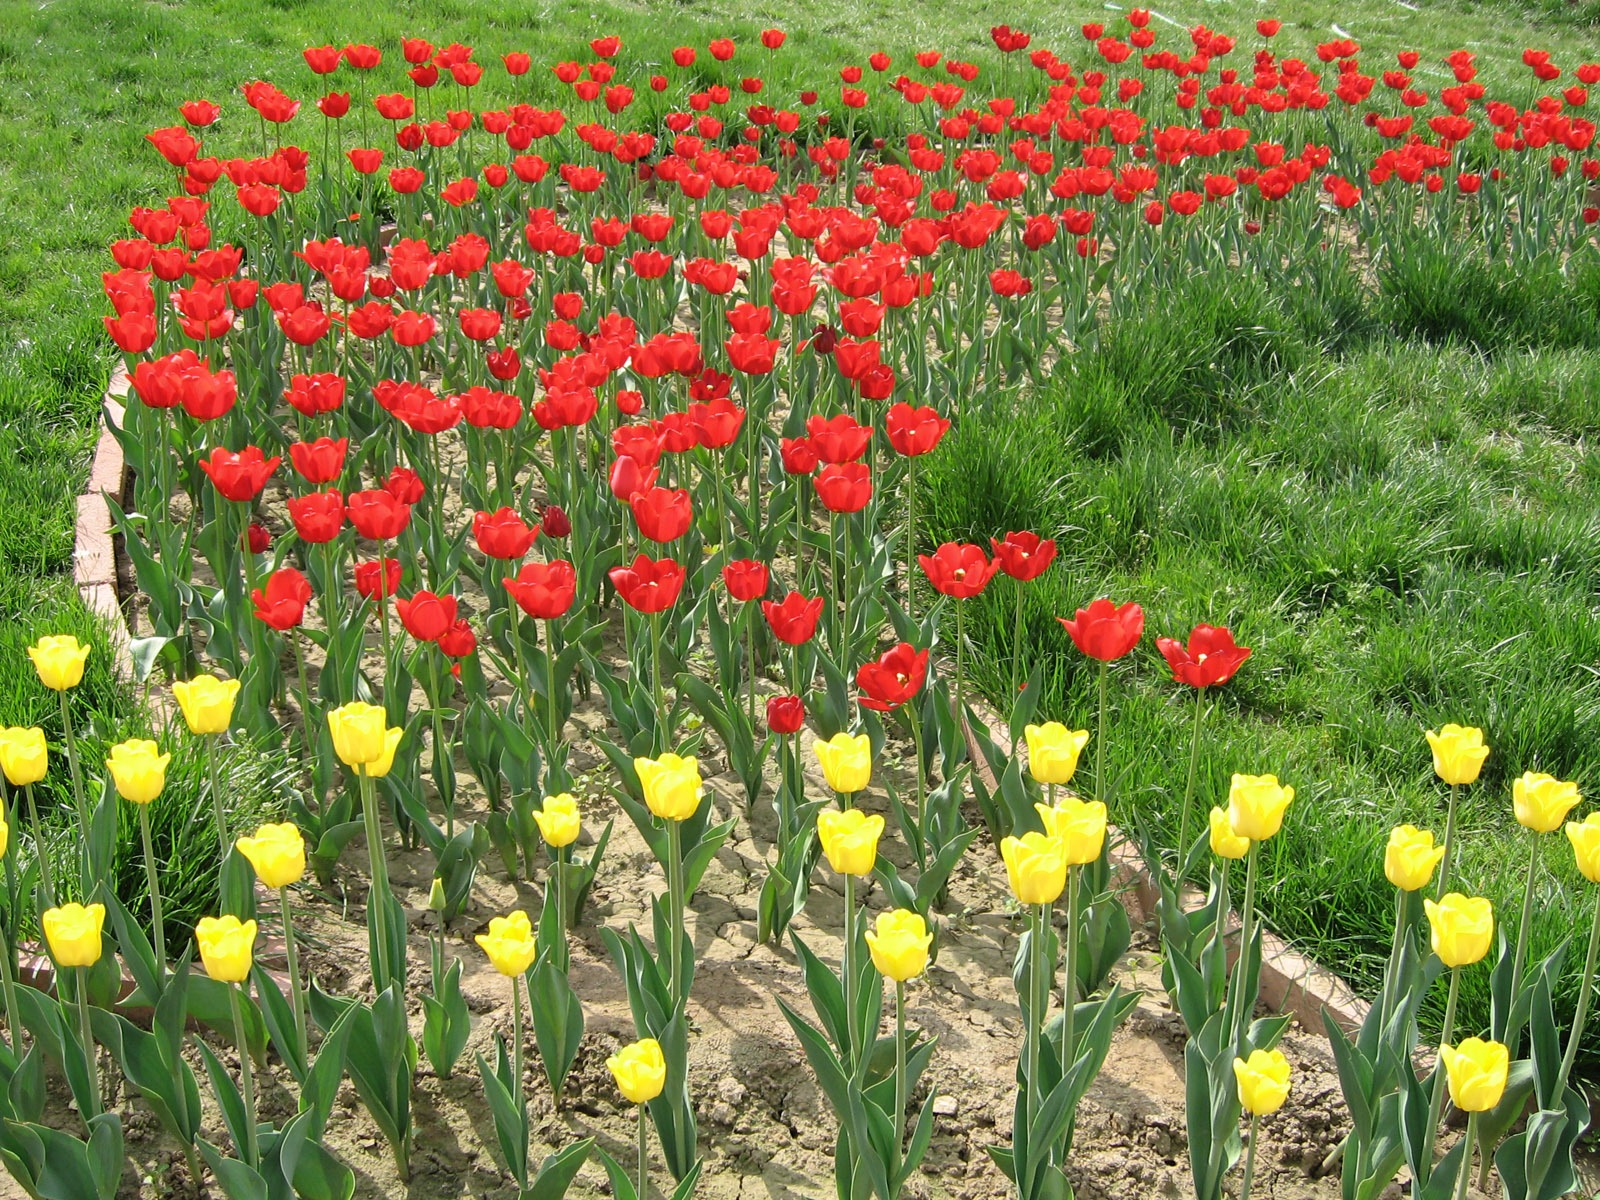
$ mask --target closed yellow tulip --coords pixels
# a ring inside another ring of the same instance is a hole
[[[76,687],[81,681],[90,646],[82,644],[72,635],[53,635],[43,637],[27,650],[41,682],[50,690],[63,691]]]
[[[302,879],[306,868],[305,842],[299,830],[292,822],[263,824],[253,837],[239,837],[234,845],[250,863],[260,881],[268,888],[278,889],[290,886]]]
[[[651,1037],[627,1045],[606,1060],[606,1064],[625,1099],[636,1104],[647,1104],[661,1094],[666,1080],[666,1063],[659,1042]]]
[[[198,735],[213,735],[228,732],[240,684],[239,680],[224,680],[212,675],[200,675],[188,681],[173,682],[172,689],[191,733]]]
[[[864,934],[875,967],[884,976],[900,984],[914,978],[926,971],[932,939],[923,918],[912,910],[897,909],[877,916],[874,928]]]
[[[363,767],[379,762],[385,755],[388,731],[386,710],[382,707],[359,701],[353,701],[328,712],[327,719],[336,754],[347,767]]]
[[[818,813],[816,826],[819,840],[830,865],[840,875],[869,876],[875,865],[878,841],[885,827],[884,817],[876,814],[868,815],[858,809],[824,809]]]
[[[542,809],[533,811],[532,815],[545,842],[553,848],[565,847],[575,841],[581,830],[581,818],[575,797],[568,792],[545,797]]]
[[[1560,781],[1548,774],[1529,771],[1513,782],[1513,797],[1515,817],[1520,824],[1536,832],[1547,833],[1557,829],[1581,799],[1576,783]]]
[[[3,858],[9,846],[9,823],[3,819],[0,819],[0,858]]]
[[[46,776],[48,769],[48,749],[43,730],[37,727],[7,727],[0,730],[0,772],[13,787],[24,787],[40,781]]]
[[[829,787],[838,793],[851,794],[865,789],[871,781],[872,755],[870,738],[866,734],[856,735],[840,732],[827,741],[816,741],[814,749]]]
[[[221,917],[204,917],[197,923],[195,933],[206,975],[214,980],[227,983],[240,983],[248,979],[253,963],[253,949],[258,927],[253,919],[241,923],[236,916],[229,914]]]
[[[1431,947],[1445,965],[1452,968],[1476,963],[1488,953],[1494,934],[1494,919],[1491,901],[1481,897],[1470,898],[1452,891],[1437,903],[1430,899],[1424,899],[1424,905],[1431,929]]]
[[[1294,788],[1280,785],[1276,776],[1271,774],[1256,776],[1235,773],[1232,777],[1228,810],[1229,823],[1234,833],[1258,842],[1268,840],[1280,830],[1285,811],[1294,798]]]
[[[1444,847],[1434,845],[1433,833],[1408,824],[1393,828],[1386,847],[1384,864],[1386,877],[1397,888],[1404,891],[1415,891],[1427,885],[1444,854]]]
[[[1445,725],[1437,732],[1429,730],[1425,735],[1432,751],[1435,772],[1443,782],[1453,785],[1472,784],[1478,777],[1490,750],[1484,743],[1482,730],[1475,727],[1467,727],[1451,723]]]
[[[1086,801],[1073,797],[1068,797],[1052,807],[1041,804],[1035,805],[1047,834],[1060,839],[1068,866],[1088,864],[1099,859],[1104,844],[1107,821],[1107,808],[1101,801]]]
[[[634,764],[644,792],[647,806],[654,815],[665,820],[684,821],[693,816],[698,809],[703,795],[703,785],[696,758],[692,756],[682,757],[669,751],[658,759],[636,758]]]
[[[1282,1053],[1275,1049],[1269,1051],[1259,1050],[1252,1051],[1248,1059],[1234,1057],[1233,1066],[1241,1107],[1253,1116],[1265,1116],[1277,1111],[1284,1104],[1290,1089],[1290,1064]]]
[[[41,915],[41,923],[54,961],[58,967],[89,967],[98,962],[102,953],[102,932],[105,915],[104,905],[96,903],[85,906],[74,902],[48,909]]]
[[[381,778],[387,775],[392,769],[398,747],[402,739],[403,731],[399,726],[385,729],[382,749],[377,759],[365,765],[362,769],[367,776],[373,778]]]
[[[112,747],[106,766],[110,772],[119,796],[135,804],[149,804],[159,796],[164,786],[166,769],[170,761],[170,755],[161,753],[155,741],[141,739],[130,739]]]
[[[1053,904],[1063,891],[1066,883],[1067,861],[1060,839],[1036,832],[1028,832],[1021,837],[1009,836],[1002,841],[1001,850],[1011,888],[1018,901],[1024,904]]]
[[[1600,813],[1591,813],[1582,823],[1567,822],[1565,830],[1574,851],[1576,863],[1581,873],[1590,881],[1600,883]]]
[[[521,910],[515,910],[505,916],[492,918],[487,933],[475,935],[475,941],[485,952],[494,968],[504,976],[513,977],[523,974],[537,958],[535,934],[527,913]]]
[[[1474,1037],[1465,1039],[1455,1047],[1441,1045],[1439,1055],[1446,1069],[1449,1092],[1453,1104],[1462,1111],[1472,1113],[1487,1111],[1499,1103],[1506,1085],[1509,1066],[1509,1053],[1507,1045]]]
[[[1231,859],[1241,859],[1248,853],[1250,846],[1250,839],[1235,833],[1230,825],[1227,812],[1219,807],[1213,806],[1209,813],[1210,847],[1213,853],[1222,858]]]
[[[1049,722],[1043,725],[1026,725],[1025,730],[1031,776],[1039,783],[1059,785],[1069,783],[1075,774],[1081,752],[1089,738],[1088,730],[1074,731],[1058,722]]]

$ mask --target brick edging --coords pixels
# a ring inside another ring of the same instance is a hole
[[[1322,1035],[1324,1013],[1349,1034],[1359,1029],[1370,1007],[1340,976],[1294,950],[1291,944],[1268,929],[1263,929],[1259,999],[1275,1012],[1292,1014],[1302,1027]],[[1113,826],[1108,826],[1109,857],[1113,880],[1133,920],[1158,930],[1160,889],[1137,845]],[[992,794],[999,785],[967,722],[963,720],[963,732],[973,769]],[[1192,890],[1184,895],[1185,908],[1199,907],[1204,898]]]
[[[111,376],[101,402],[100,429],[84,490],[76,497],[76,520],[73,557],[75,585],[85,606],[103,621],[108,632],[115,670],[129,681],[134,679],[130,628],[120,603],[113,524],[108,502],[121,503],[126,497],[129,472],[121,446],[112,430],[121,424],[130,383],[124,365],[118,364]]]

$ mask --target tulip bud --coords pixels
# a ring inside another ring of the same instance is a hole
[[[1484,743],[1482,729],[1446,723],[1438,732],[1426,731],[1426,738],[1432,750],[1435,772],[1443,782],[1453,785],[1471,784],[1478,778],[1484,761],[1490,752]]]
[[[535,935],[528,915],[523,910],[515,910],[506,916],[492,918],[487,933],[475,935],[475,941],[485,952],[496,971],[507,977],[514,977],[522,974],[531,966],[537,955]]]
[[[817,814],[817,831],[819,840],[832,869],[841,875],[868,876],[876,864],[878,842],[885,825],[883,817],[875,814],[869,816],[858,809],[824,809]]]
[[[1280,1050],[1263,1051],[1258,1049],[1252,1052],[1248,1060],[1236,1057],[1233,1064],[1241,1107],[1253,1116],[1268,1115],[1278,1110],[1286,1100],[1290,1087],[1290,1065]]]
[[[571,521],[561,506],[549,505],[544,509],[541,521],[542,530],[550,538],[560,540],[569,536],[572,531]]]
[[[650,812],[663,819],[681,821],[689,819],[697,811],[703,795],[703,786],[696,758],[692,756],[682,757],[669,752],[657,759],[635,758],[634,763]]]
[[[806,716],[803,700],[798,696],[776,696],[769,699],[767,703],[767,720],[769,728],[774,734],[785,735],[796,733],[802,726]]]
[[[1410,825],[1401,825],[1392,829],[1385,853],[1385,873],[1391,884],[1404,891],[1415,891],[1427,885],[1444,854],[1443,846],[1435,847],[1433,833]]]
[[[622,1048],[618,1053],[607,1058],[606,1064],[623,1096],[634,1104],[646,1104],[658,1097],[664,1088],[666,1077],[666,1064],[661,1047],[656,1039],[646,1038]]]
[[[1473,1037],[1465,1039],[1455,1047],[1440,1045],[1439,1056],[1445,1067],[1451,1101],[1459,1110],[1470,1113],[1483,1112],[1497,1106],[1504,1092],[1509,1070],[1509,1051],[1506,1045]]]
[[[1469,898],[1453,891],[1437,903],[1430,899],[1424,899],[1424,908],[1430,923],[1432,948],[1446,967],[1453,968],[1476,963],[1488,953],[1494,932],[1494,920],[1491,902],[1484,897]]]
[[[1210,848],[1218,857],[1229,859],[1241,859],[1249,852],[1250,839],[1234,832],[1229,822],[1227,813],[1219,807],[1212,807],[1209,814]]]
[[[870,738],[864,734],[854,736],[840,731],[826,742],[819,741],[813,746],[828,784],[834,791],[844,794],[851,794],[865,789],[871,780],[872,754]]]
[[[1011,835],[1002,841],[1001,850],[1011,888],[1018,901],[1024,904],[1053,904],[1065,888],[1067,869],[1065,853],[1059,839],[1036,832],[1027,832],[1020,838]]]
[[[900,984],[920,975],[926,970],[932,938],[923,918],[915,912],[901,909],[877,915],[875,928],[864,934],[875,968],[886,977]]]

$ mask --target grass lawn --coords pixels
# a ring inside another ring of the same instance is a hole
[[[1220,796],[1229,769],[1275,770],[1300,791],[1287,836],[1271,845],[1271,921],[1338,967],[1368,978],[1390,920],[1379,850],[1392,820],[1442,821],[1420,731],[1449,719],[1483,724],[1496,751],[1468,810],[1474,839],[1463,876],[1514,914],[1524,845],[1509,827],[1509,778],[1536,767],[1595,786],[1600,727],[1599,539],[1600,327],[1594,271],[1583,282],[1464,272],[1446,259],[1379,291],[1274,292],[1246,278],[1216,281],[1111,321],[1049,390],[962,426],[925,487],[938,536],[978,537],[1028,527],[1062,538],[1064,564],[1027,600],[1026,654],[1052,662],[1052,714],[1086,722],[1089,692],[1052,617],[1104,593],[1145,603],[1152,633],[1179,634],[1199,619],[1230,623],[1257,655],[1221,698],[1204,764],[1206,798]],[[929,48],[979,58],[992,21],[1005,20],[1069,54],[1082,21],[1115,19],[1118,6],[1021,1],[1002,9],[968,0],[933,5],[703,2],[516,6],[459,0],[401,3],[272,0],[256,5],[98,0],[0,1],[0,396],[0,723],[53,722],[49,698],[33,684],[22,648],[41,632],[93,632],[70,587],[72,516],[113,354],[100,326],[99,273],[132,205],[161,201],[164,175],[143,134],[175,120],[175,104],[265,76],[307,100],[318,94],[298,52],[309,43],[367,40],[392,49],[403,33],[471,42],[485,61],[519,48],[541,62],[582,55],[591,35],[621,33],[631,53],[659,60],[673,44],[782,24],[792,40],[765,72],[776,95],[818,82],[810,65]],[[1276,48],[1308,56],[1317,40],[1353,35],[1374,68],[1405,47],[1424,52],[1420,78],[1438,83],[1440,55],[1463,46],[1477,51],[1491,80],[1536,44],[1567,64],[1600,56],[1594,6],[1346,1],[1333,21],[1321,0],[1180,0],[1155,6],[1161,21],[1243,34],[1269,12],[1286,21]],[[1144,820],[1170,824],[1173,798],[1154,782],[1180,777],[1190,714],[1149,652],[1118,688],[1126,797]],[[997,585],[973,632],[991,650],[985,686],[1001,692],[1009,680],[1011,594]],[[133,705],[102,671],[80,701],[101,742],[138,725]],[[1573,876],[1563,840],[1551,838],[1544,908],[1565,910]],[[517,99],[553,98],[545,76],[535,71]],[[491,73],[483,107],[510,96],[504,75]]]

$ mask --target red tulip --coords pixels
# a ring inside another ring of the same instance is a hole
[[[624,602],[637,611],[649,614],[658,613],[672,606],[679,596],[686,577],[685,569],[672,559],[653,560],[640,553],[629,566],[612,568],[608,576]]]
[[[738,437],[746,411],[724,397],[707,403],[690,404],[688,411],[689,418],[697,433],[700,444],[708,449],[718,449],[728,446]]]
[[[260,448],[248,446],[236,454],[221,447],[215,448],[208,457],[199,461],[199,467],[211,480],[219,493],[226,499],[237,502],[250,502],[258,496],[281,461],[280,457],[265,458]]]
[[[866,453],[872,434],[871,427],[860,425],[850,414],[840,414],[826,420],[820,416],[811,416],[807,422],[807,434],[821,462],[833,464],[853,462],[859,459]]]
[[[781,735],[797,733],[804,723],[805,711],[803,700],[798,695],[772,696],[767,702],[767,723],[771,732]]]
[[[767,592],[769,585],[769,571],[766,565],[756,560],[736,560],[725,565],[722,572],[725,585],[731,597],[738,601],[747,603],[762,598]]]
[[[864,693],[860,701],[863,707],[881,711],[891,711],[915,697],[925,682],[929,651],[917,651],[911,644],[901,642],[887,651],[876,660],[860,666],[856,678],[857,687]]]
[[[998,563],[991,562],[978,545],[947,542],[938,547],[933,555],[919,555],[918,560],[933,587],[942,594],[958,599],[970,598],[980,594],[998,569]]]
[[[541,518],[541,528],[546,537],[559,541],[569,536],[572,531],[572,524],[563,508],[554,504],[547,504],[543,510]]]
[[[886,415],[886,432],[891,445],[896,452],[906,456],[916,456],[932,452],[952,424],[931,407],[915,408],[903,402],[891,406]]]
[[[1143,631],[1144,615],[1141,607],[1133,601],[1119,606],[1109,599],[1102,598],[1094,600],[1087,609],[1078,609],[1073,619],[1058,618],[1082,653],[1103,662],[1113,661],[1127,654],[1137,643]]]
[[[305,608],[313,594],[310,584],[300,572],[292,567],[284,567],[270,574],[264,587],[253,590],[252,597],[256,617],[272,628],[281,632],[299,626],[303,619]]]
[[[436,641],[450,630],[457,618],[457,599],[454,595],[441,597],[429,591],[420,591],[409,599],[395,598],[395,610],[404,628],[416,640],[425,642]]]
[[[268,530],[258,523],[253,522],[247,527],[245,540],[250,553],[258,555],[266,552],[271,547],[272,539]]]
[[[809,438],[783,438],[780,443],[780,455],[784,471],[788,474],[794,475],[809,474],[817,469],[820,460],[815,447]]]
[[[1252,652],[1249,648],[1237,646],[1229,628],[1199,624],[1192,630],[1187,648],[1177,640],[1164,637],[1157,638],[1157,646],[1173,672],[1175,681],[1196,688],[1220,685],[1228,682]]]
[[[345,513],[343,497],[337,488],[287,500],[287,509],[298,536],[309,544],[322,544],[333,540],[343,528]]]
[[[807,598],[797,591],[790,591],[782,601],[762,601],[762,610],[776,637],[787,644],[800,645],[810,640],[814,635],[824,602],[822,597]]]
[[[1024,582],[1036,579],[1051,565],[1056,555],[1056,542],[1051,539],[1042,539],[1034,532],[1009,532],[1003,541],[991,538],[991,546],[1000,569],[1014,579]]]
[[[826,465],[812,480],[820,502],[832,513],[850,513],[860,511],[870,500],[872,492],[870,469],[864,463],[848,462]]]
[[[546,620],[561,617],[570,610],[575,600],[576,574],[572,563],[561,559],[546,563],[528,563],[523,566],[516,577],[505,580],[504,585],[511,597],[528,616]]]
[[[527,553],[538,533],[538,526],[530,527],[514,509],[503,507],[493,513],[478,511],[473,517],[473,533],[478,547],[487,557],[502,560],[519,559]]]
[[[424,495],[425,488],[421,477],[413,470],[407,467],[396,466],[382,484],[384,490],[401,503],[407,505],[415,505]]]
[[[399,587],[402,576],[400,560],[393,558],[384,558],[378,561],[356,563],[353,568],[354,585],[358,593],[367,599],[392,597]]]
[[[692,525],[693,515],[690,494],[686,489],[670,489],[654,487],[635,493],[628,501],[642,536],[656,542],[670,542],[684,535]]]
[[[347,438],[333,439],[324,437],[309,443],[302,442],[290,444],[290,456],[293,467],[306,481],[314,485],[337,481],[342,471],[349,444]]]
[[[458,659],[466,657],[474,653],[477,647],[477,638],[469,623],[464,619],[458,617],[447,632],[437,639],[437,643],[443,653],[449,657]]]
[[[390,491],[381,489],[352,493],[346,500],[347,517],[360,535],[368,540],[379,541],[395,538],[408,526],[411,515],[411,506],[398,500]]]

